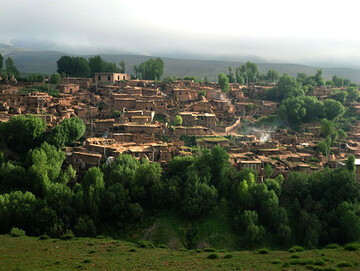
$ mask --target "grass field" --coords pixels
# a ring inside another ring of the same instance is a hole
[[[265,254],[261,254],[257,251],[242,251],[236,252],[214,251],[213,249],[176,251],[158,247],[154,249],[150,246],[143,248],[136,244],[109,239],[81,238],[65,241],[56,239],[40,240],[34,237],[11,237],[3,235],[0,238],[0,270],[360,270],[360,251],[348,251],[343,248],[304,251],[292,253],[285,251],[264,251]],[[142,246],[147,246],[144,242]]]

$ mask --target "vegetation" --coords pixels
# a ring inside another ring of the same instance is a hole
[[[71,270],[75,269],[94,270],[102,269],[113,270],[136,270],[140,269],[167,270],[280,270],[296,269],[300,271],[305,270],[341,270],[355,270],[359,269],[360,258],[357,251],[350,252],[339,249],[308,250],[300,253],[300,259],[291,259],[293,254],[285,251],[272,251],[267,254],[259,254],[249,251],[218,252],[214,253],[190,250],[176,251],[159,248],[134,248],[134,244],[109,238],[101,239],[79,238],[68,240],[51,239],[40,241],[33,237],[12,238],[2,235],[0,239],[0,251],[5,252],[0,254],[1,270]],[[217,256],[211,256],[208,260],[208,256],[213,254]]]
[[[93,77],[95,72],[118,72],[120,71],[117,67],[115,63],[109,63],[104,60],[99,56],[94,56],[89,58],[88,60],[82,57],[61,56],[61,57],[57,62],[57,72],[60,74],[64,74],[68,76],[77,77]]]
[[[220,73],[218,76],[218,82],[220,86],[220,88],[222,91],[223,92],[228,92],[229,90],[229,80],[227,76],[223,73]]]
[[[162,59],[161,58],[158,58],[154,59],[150,59],[142,63],[138,66],[134,65],[133,69],[135,73],[136,78],[139,78],[145,80],[160,80],[161,77],[163,73],[164,63]]]

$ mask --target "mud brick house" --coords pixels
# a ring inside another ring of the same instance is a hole
[[[79,170],[80,169],[85,170],[91,167],[99,166],[101,161],[102,155],[97,153],[81,152],[75,151],[77,152],[72,152],[70,155],[70,162],[75,169],[75,170]]]
[[[173,132],[173,134],[177,136],[188,135],[193,135],[197,136],[206,135],[212,135],[212,133],[210,129],[205,127],[198,126],[186,127],[181,126],[177,126]]]
[[[130,80],[130,76],[129,74],[105,72],[103,73],[95,73],[94,75],[94,79],[96,84],[114,84],[120,81],[125,80]]]
[[[160,125],[154,124],[141,124],[133,123],[129,122],[131,123],[119,124],[115,124],[113,127],[113,131],[116,132],[133,133],[137,133],[149,135],[159,135],[157,136],[163,135],[165,131]]]
[[[211,129],[215,129],[216,123],[216,118],[215,114],[202,113],[192,112],[182,112],[178,114],[182,117],[183,121],[183,126],[201,126],[206,127]]]
[[[201,148],[205,148],[210,149],[214,147],[216,145],[218,145],[222,147],[228,147],[229,145],[229,140],[223,137],[202,137],[204,138],[200,138],[196,139],[196,145]]]
[[[179,100],[181,102],[186,102],[198,100],[198,95],[196,90],[188,89],[174,89],[173,91],[175,98]]]
[[[60,84],[56,87],[59,89],[60,93],[69,94],[73,94],[77,92],[80,88],[78,84]]]

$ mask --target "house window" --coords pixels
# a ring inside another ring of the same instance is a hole
[[[118,74],[118,80],[120,80],[120,76]]]
[[[101,81],[101,76],[99,74],[98,78],[98,81]]]
[[[110,74],[108,77],[108,81],[110,81]]]

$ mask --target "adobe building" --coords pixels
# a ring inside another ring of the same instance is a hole
[[[60,84],[59,83],[58,88],[61,94],[62,93],[67,94],[71,94],[76,93],[79,89],[79,85],[77,84]]]
[[[94,75],[94,79],[96,84],[114,84],[123,80],[130,80],[130,76],[129,74],[119,73],[105,72],[101,72],[103,73],[95,73]]]

